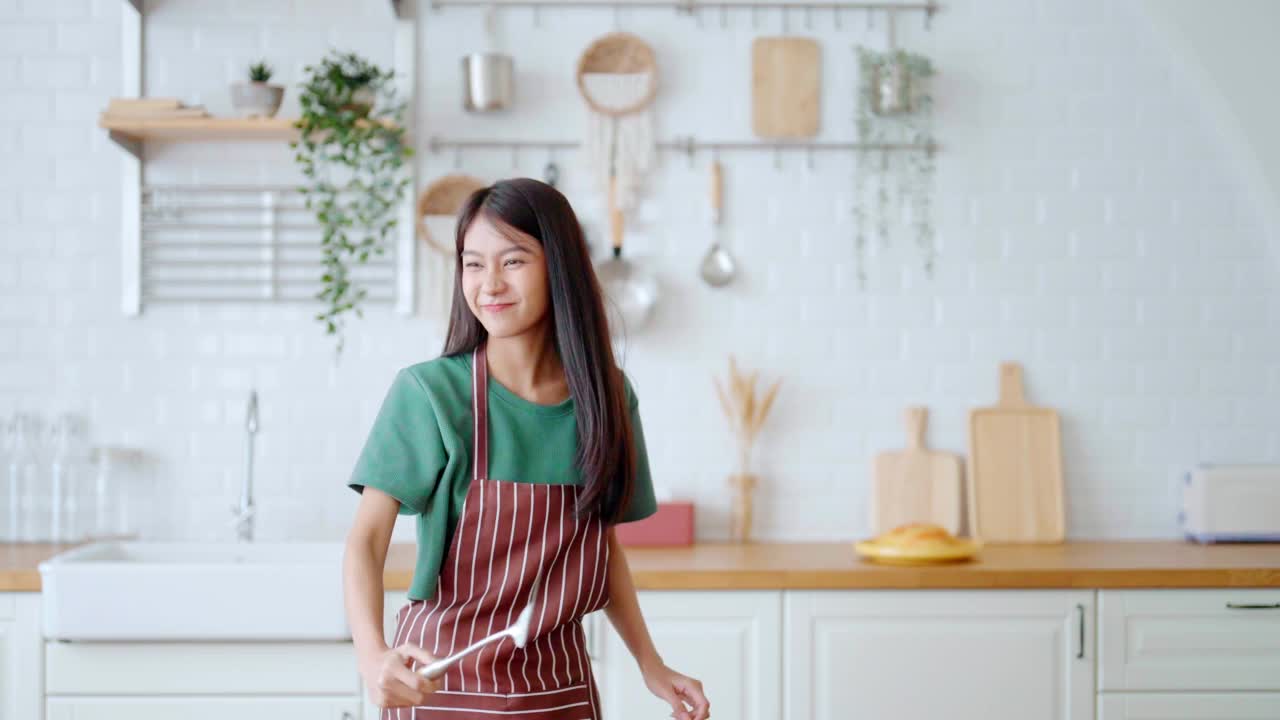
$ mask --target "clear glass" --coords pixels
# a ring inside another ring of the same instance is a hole
[[[15,456],[15,431],[17,415],[9,418],[0,418],[0,542],[12,543],[17,541],[17,518],[18,504],[16,483],[12,481],[10,470],[12,460]]]
[[[98,538],[120,538],[135,537],[138,531],[135,505],[140,501],[140,494],[136,492],[142,455],[138,449],[117,447],[98,447],[93,450],[94,463],[92,480],[90,484],[94,514],[91,533]]]
[[[44,485],[40,460],[43,448],[42,437],[43,421],[37,413],[17,412],[9,421],[5,429],[5,458],[2,489],[4,498],[3,538],[5,542],[37,542],[45,536],[42,520],[41,491]]]
[[[43,525],[46,529],[46,540],[59,543],[82,542],[89,534],[89,522],[92,516],[89,494],[90,467],[86,421],[81,416],[62,412],[50,427],[49,438],[48,483],[44,490],[41,507],[47,518]]]

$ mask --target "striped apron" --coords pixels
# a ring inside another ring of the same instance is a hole
[[[608,546],[606,527],[598,518],[573,515],[579,486],[526,483],[488,478],[487,365],[483,342],[473,354],[473,477],[431,600],[413,600],[398,611],[395,646],[411,641],[440,659],[510,625],[529,600],[534,579],[542,577],[526,647],[518,649],[509,637],[489,645],[446,670],[441,687],[420,706],[382,709],[381,720],[422,720],[470,717],[519,720],[600,720],[600,706],[581,621],[583,616],[606,606]]]

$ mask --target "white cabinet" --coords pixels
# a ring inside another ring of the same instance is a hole
[[[1208,589],[1186,590],[1101,591],[1099,595],[1100,623],[1099,681],[1101,691],[1206,691],[1239,690],[1280,692],[1280,590],[1255,589],[1247,590]]]
[[[359,689],[351,643],[276,642],[266,643],[151,642],[143,643],[107,642],[53,642],[46,644],[46,694],[53,696],[265,695],[338,695],[356,697]]]
[[[50,698],[46,720],[172,720],[177,717],[186,720],[295,720],[359,720],[360,704],[356,698],[229,697],[179,697],[157,698],[109,697]]]
[[[781,715],[781,606],[781,591],[646,591],[638,593],[641,609],[659,653],[672,669],[701,680],[712,706],[712,716],[740,720],[774,720]],[[587,619],[591,632],[593,662],[601,692],[604,720],[648,720],[670,716],[671,707],[648,691],[630,652],[608,622],[602,611]]]
[[[897,720],[1028,720],[1090,720],[1094,715],[1093,646],[1093,593],[1088,591],[799,591],[786,593],[784,604],[785,659],[782,682],[788,720],[844,720],[848,718],[893,718]]]
[[[238,720],[274,719],[360,720],[361,705],[351,643],[337,642],[48,642],[44,646],[46,720],[146,720],[179,717],[197,719],[234,717]]]
[[[1099,697],[1099,720],[1275,720],[1280,717],[1280,693],[1105,693]]]
[[[42,663],[42,642],[40,634],[40,595],[36,593],[0,593],[0,718],[40,718],[43,701]]]
[[[1204,589],[1200,590],[1107,590],[1099,591],[1099,720],[1275,720],[1280,717],[1280,589]]]

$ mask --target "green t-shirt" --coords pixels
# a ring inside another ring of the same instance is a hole
[[[435,593],[437,577],[471,482],[473,442],[471,356],[469,352],[412,365],[397,372],[347,484],[358,492],[372,486],[399,500],[401,515],[417,515],[418,551],[409,598],[428,599]],[[576,416],[572,397],[556,405],[540,405],[522,398],[489,376],[489,475],[496,479],[545,484],[581,484],[581,477],[574,463],[577,444]],[[636,394],[624,374],[637,458],[635,490],[620,522],[640,520],[657,512]]]

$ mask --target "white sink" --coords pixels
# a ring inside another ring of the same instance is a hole
[[[188,543],[98,542],[65,552],[39,565],[42,584],[43,624],[45,638],[67,640],[350,640],[343,607],[341,572],[343,546],[338,543]]]

